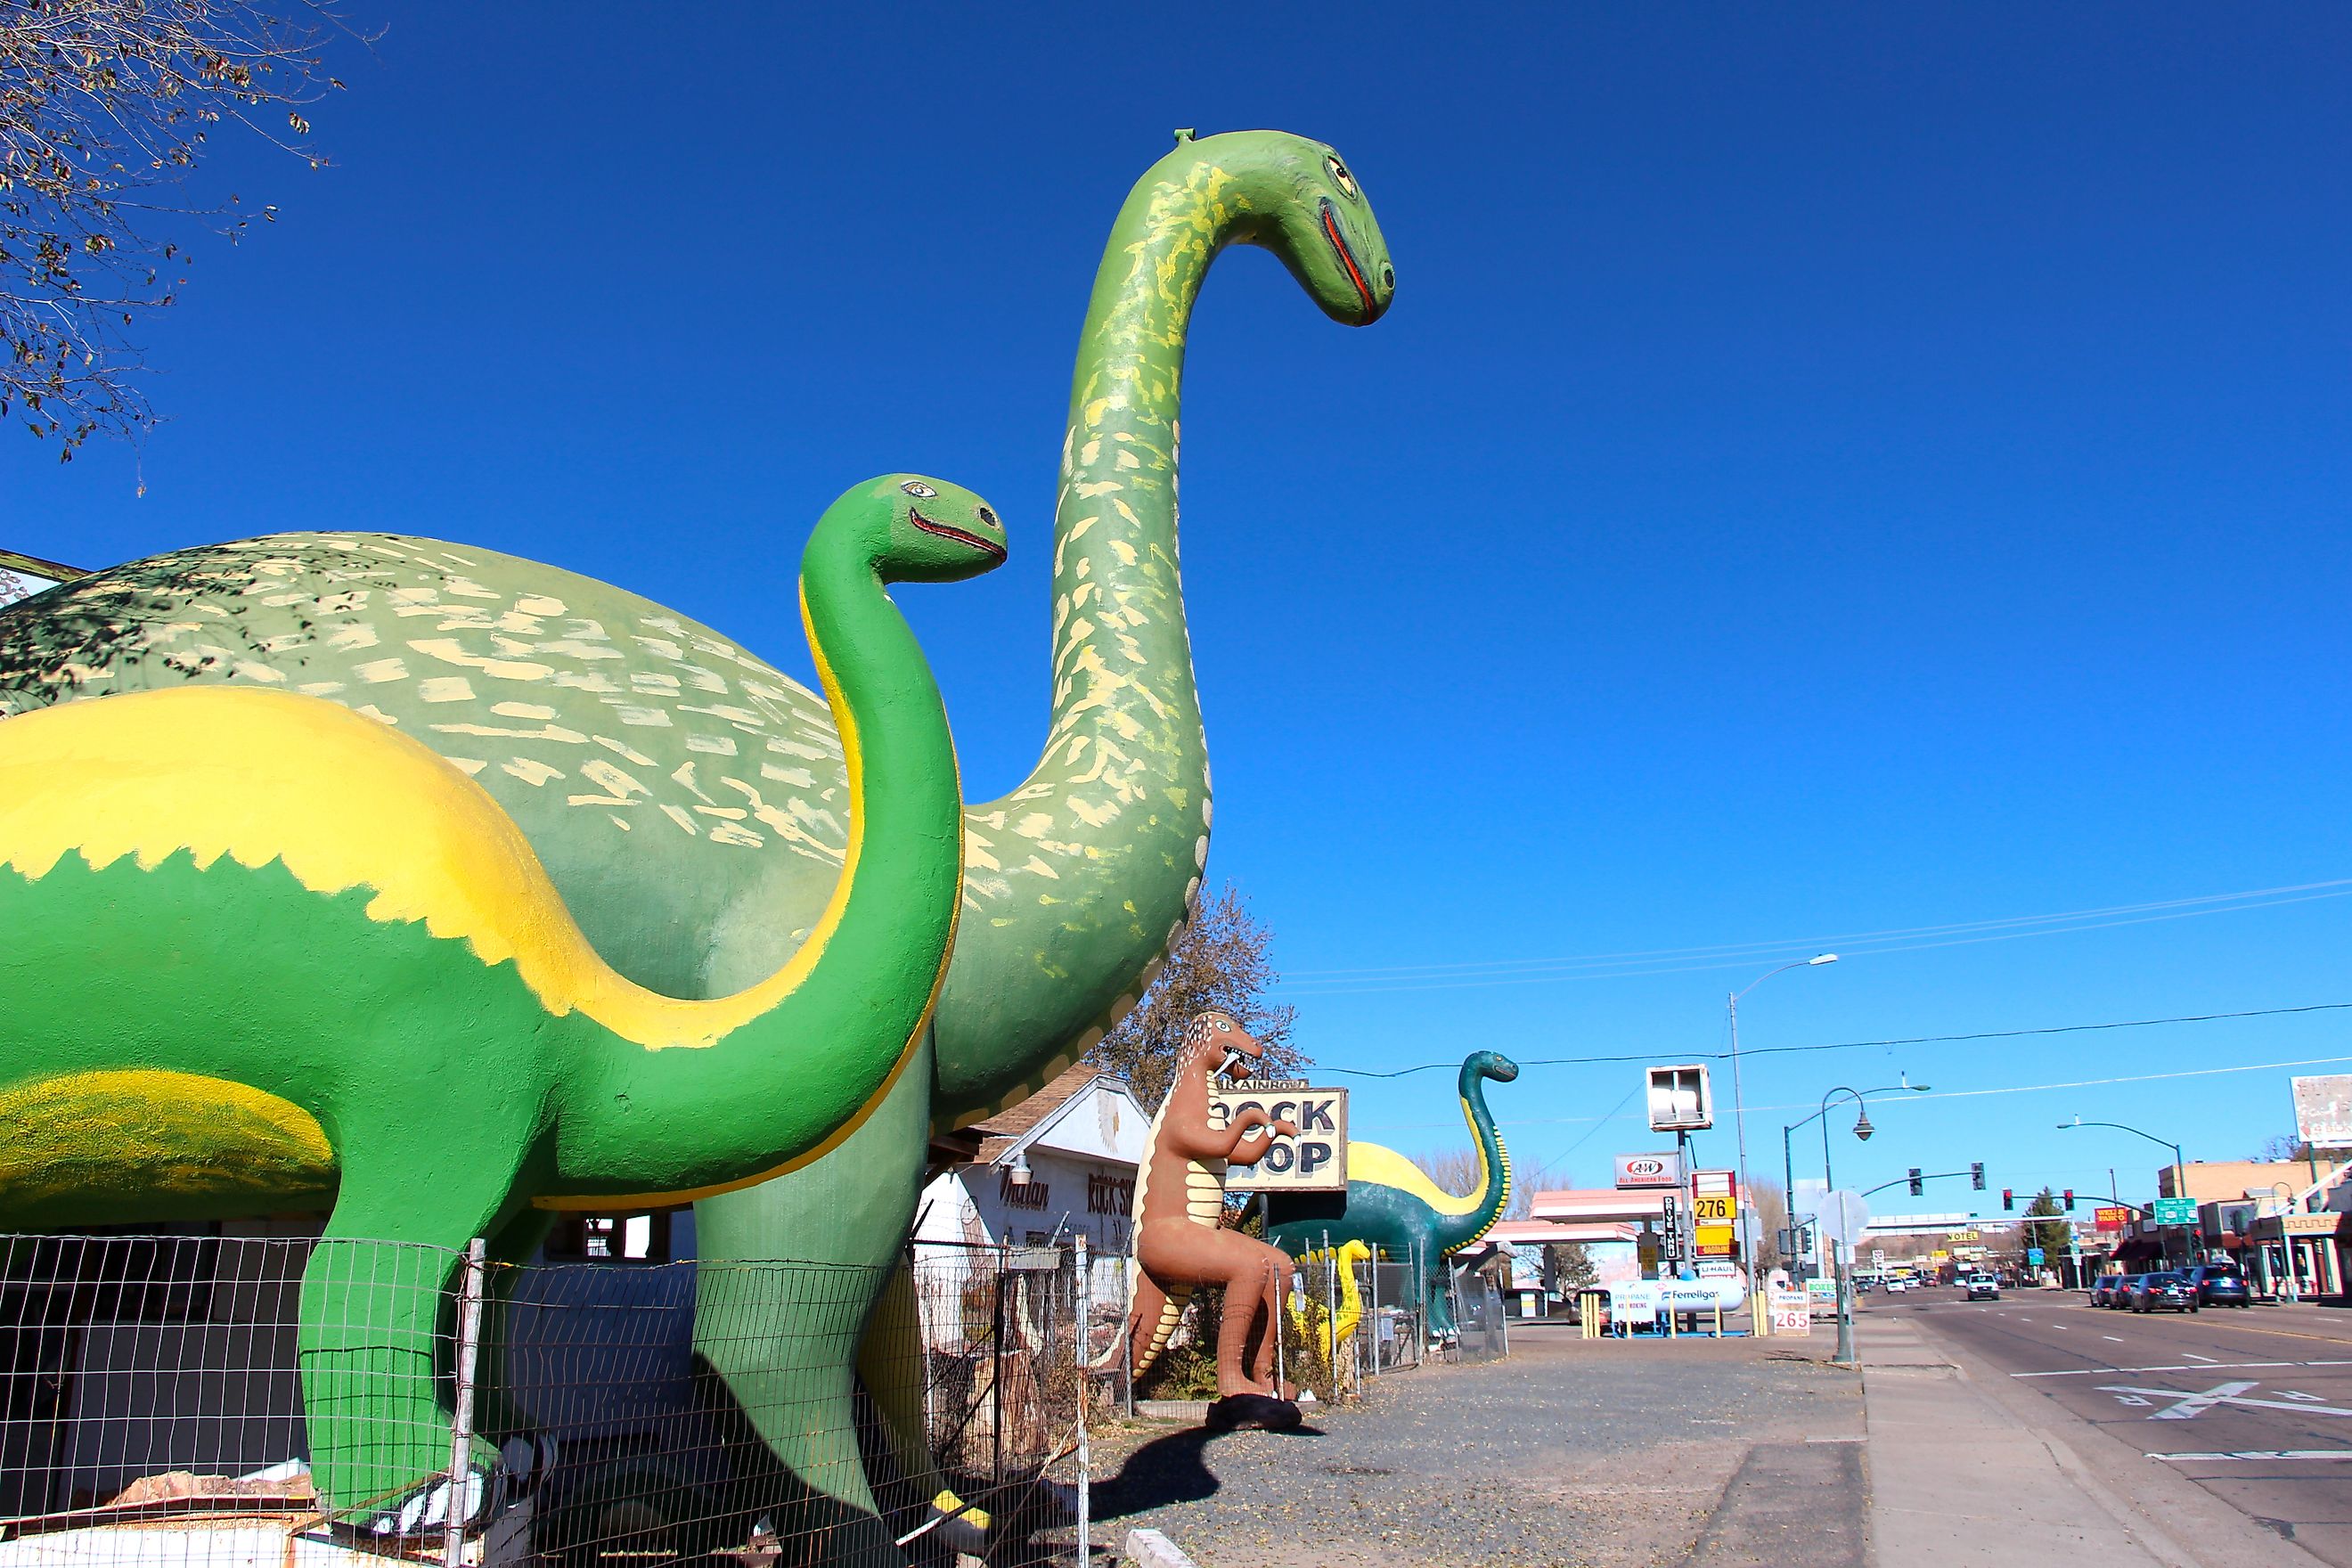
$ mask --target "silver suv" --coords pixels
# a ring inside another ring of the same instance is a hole
[[[1969,1276],[1966,1282],[1966,1300],[1972,1301],[1981,1300],[2000,1300],[2000,1282],[1996,1277],[1987,1272]]]

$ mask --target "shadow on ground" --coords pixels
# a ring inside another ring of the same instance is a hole
[[[1202,1501],[1215,1495],[1223,1483],[1206,1462],[1208,1445],[1239,1434],[1190,1428],[1152,1439],[1129,1454],[1117,1474],[1094,1483],[1095,1514],[1104,1520],[1123,1518],[1174,1504]],[[1262,1435],[1282,1440],[1318,1438],[1324,1435],[1321,1428],[1305,1425],[1289,1431]]]

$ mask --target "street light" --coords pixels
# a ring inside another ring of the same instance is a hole
[[[1863,1091],[1842,1086],[1826,1092],[1817,1112],[1784,1128],[1784,1173],[1792,1227],[1794,1219],[1791,1137],[1795,1129],[1817,1119],[1822,1121],[1824,1158],[1824,1204],[1834,1188],[1826,1113],[1832,1102],[1841,1095],[1853,1097],[1859,1110],[1853,1131],[1858,1139],[1866,1142],[1875,1130],[1868,1121],[1865,1098],[1868,1093],[1928,1092],[1932,1086],[1908,1084],[1906,1073],[1898,1084]],[[1853,1360],[1853,1330],[1848,1275],[1841,1258],[1838,1243],[1832,1241],[1832,1257],[1838,1289],[1838,1338],[1836,1358],[1843,1363]]]
[[[1821,966],[1839,962],[1839,955],[1833,952],[1823,952],[1806,960],[1786,963],[1751,981],[1748,985],[1727,994],[1727,1002],[1735,1082],[1735,1129],[1739,1184],[1744,1191],[1748,1187],[1744,1130],[1744,1089],[1741,1075],[1741,1060],[1738,1024],[1738,1007],[1739,1001],[1765,981],[1794,968]]]
[[[2058,1130],[2064,1131],[2093,1127],[2109,1128],[2128,1132],[2171,1150],[2174,1155],[2174,1199],[2185,1197],[2185,1160],[2180,1143],[2162,1138],[2135,1127],[2109,1121],[2086,1121],[2078,1115],[2070,1122],[2058,1124]],[[2203,1244],[2201,1213],[2194,1227],[2197,1246],[2201,1248]]]

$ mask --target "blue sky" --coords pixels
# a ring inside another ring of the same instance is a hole
[[[181,305],[147,334],[167,425],[142,456],[97,447],[68,468],[23,435],[0,442],[14,546],[88,564],[290,527],[376,528],[481,542],[627,584],[805,671],[791,584],[804,530],[832,495],[873,471],[930,469],[990,494],[1014,529],[1014,562],[980,584],[905,595],[948,691],[971,793],[995,795],[1031,762],[1045,702],[1045,529],[1075,330],[1110,215],[1174,127],[1279,126],[1334,142],[1365,182],[1397,260],[1397,308],[1369,331],[1333,327],[1257,252],[1222,262],[1195,325],[1185,414],[1186,580],[1219,786],[1212,875],[1238,880],[1276,931],[1307,1046],[1326,1064],[1382,1070],[1493,1047],[1526,1058],[1719,1050],[1725,991],[1849,935],[2132,905],[2352,878],[2346,804],[2352,212],[2352,17],[2333,7],[1830,8],[1484,8],[1477,21],[1262,5],[1191,7],[1182,26],[1073,5],[804,21],[771,7],[698,8],[692,26],[624,7],[406,7],[315,123],[338,166],[318,174],[251,147],[226,148],[217,175],[282,218],[237,249],[205,248]],[[2291,1123],[2284,1069],[2005,1094],[1977,1091],[2352,1055],[2352,1014],[2332,1012],[2097,1034],[1758,1058],[1746,1076],[1752,1156],[1776,1166],[1779,1127],[1837,1083],[1932,1082],[1838,1163],[1857,1184],[1987,1160],[1996,1185],[2147,1189],[2158,1152],[2122,1134],[2053,1131],[2078,1110],[2238,1158]],[[2173,918],[1943,946],[1914,937],[1760,987],[1742,1008],[1748,1047],[1916,1037],[2351,1001],[2352,900],[2319,889]],[[1595,1183],[1612,1152],[1652,1144],[1621,1104],[1634,1067],[1535,1068],[1494,1098],[1523,1171]],[[1359,1131],[1411,1149],[1449,1142],[1446,1074],[1359,1089]],[[1745,945],[1600,977],[1472,984],[1440,965]]]

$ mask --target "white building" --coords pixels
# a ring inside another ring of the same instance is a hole
[[[981,1138],[975,1157],[933,1178],[921,1194],[915,1234],[917,1268],[931,1296],[956,1268],[957,1256],[973,1247],[1066,1246],[1083,1233],[1095,1263],[1091,1287],[1097,1305],[1123,1300],[1135,1181],[1145,1155],[1150,1118],[1124,1080],[1083,1064],[1064,1071],[1037,1094],[971,1130]]]

